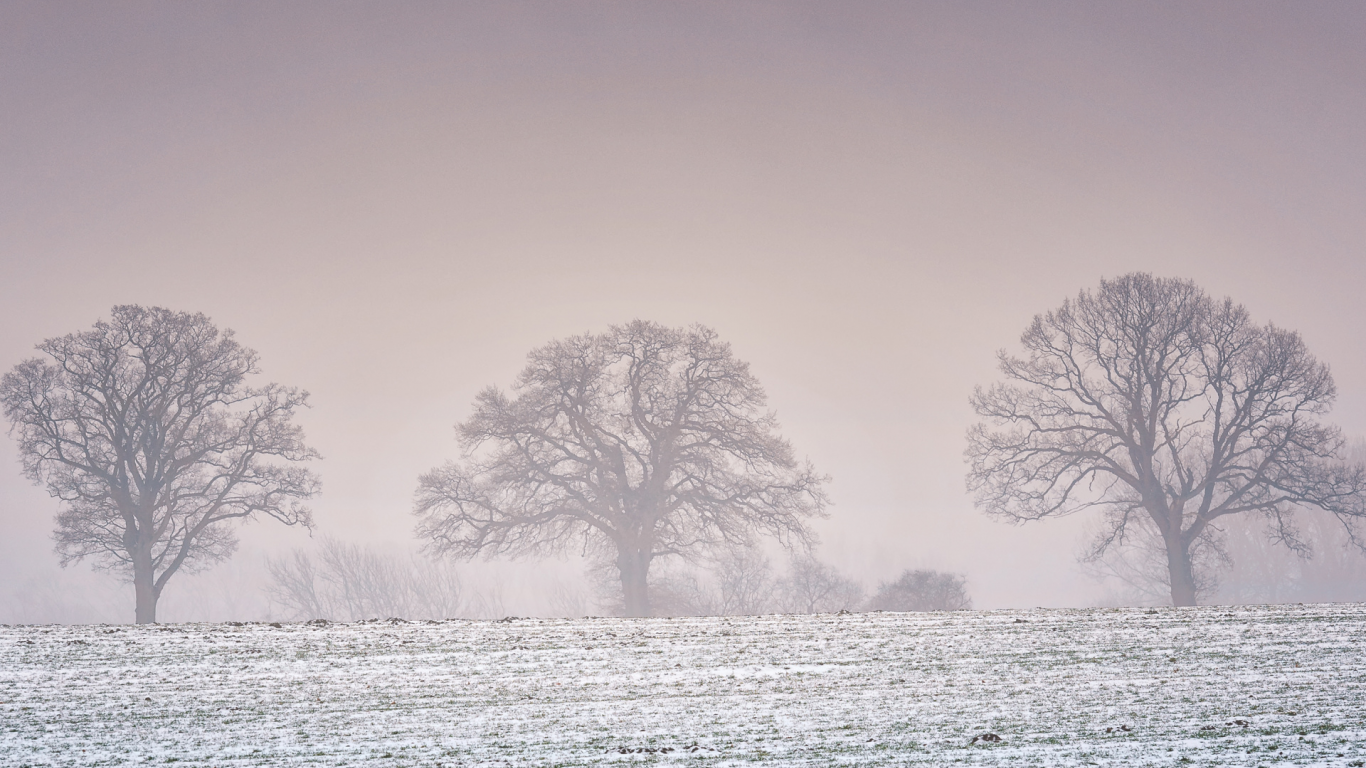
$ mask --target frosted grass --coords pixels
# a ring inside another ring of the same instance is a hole
[[[203,765],[458,766],[696,765],[1269,766],[1273,765],[1360,766],[1366,759],[1366,606],[1352,604],[1223,608],[1050,610],[720,618],[387,622],[340,624],[0,627],[0,764],[11,766]],[[989,732],[1001,741],[972,740]]]

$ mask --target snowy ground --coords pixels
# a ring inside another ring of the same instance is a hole
[[[0,627],[0,763],[6,766],[186,764],[199,765],[551,766],[660,764],[1111,766],[1363,765],[1366,760],[1366,606],[1354,604],[1233,608],[1059,610],[665,619],[516,620],[497,622]],[[989,731],[1001,741],[970,741]]]

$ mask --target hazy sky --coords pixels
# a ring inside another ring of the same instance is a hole
[[[1013,528],[981,517],[964,490],[962,453],[972,387],[995,380],[995,351],[1013,345],[1031,317],[1105,277],[1137,270],[1188,278],[1247,305],[1255,317],[1296,329],[1333,369],[1341,393],[1334,419],[1352,435],[1366,435],[1366,305],[1366,6],[1359,3],[325,3],[0,3],[0,368],[20,362],[40,339],[85,329],[120,302],[204,312],[261,353],[265,378],[313,392],[306,424],[325,489],[314,505],[320,531],[355,540],[409,542],[416,475],[457,455],[453,430],[482,386],[511,384],[528,350],[552,339],[638,318],[713,326],[765,384],[787,438],[834,480],[822,556],[870,583],[916,565],[966,572],[979,606],[1089,605],[1098,591],[1074,563],[1088,524],[1081,519]],[[53,502],[20,476],[11,440],[0,446],[0,585],[50,569]],[[251,546],[281,548],[307,539],[264,524],[247,531]]]

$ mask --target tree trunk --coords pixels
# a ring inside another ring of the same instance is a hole
[[[651,558],[649,554],[633,548],[629,549],[624,548],[619,550],[617,562],[623,590],[625,617],[648,617],[652,615],[649,601],[648,582],[648,574]]]
[[[135,623],[140,624],[156,624],[156,608],[158,596],[154,582],[154,573],[150,553],[139,552],[134,554],[133,561],[135,596]]]
[[[1189,548],[1177,536],[1166,542],[1169,578],[1173,606],[1196,606],[1196,590]]]

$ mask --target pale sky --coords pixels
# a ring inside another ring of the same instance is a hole
[[[1366,7],[1359,3],[397,3],[0,3],[0,368],[12,368],[42,339],[86,329],[117,303],[138,303],[206,313],[260,353],[264,378],[311,391],[314,407],[304,419],[325,487],[313,506],[320,531],[350,540],[410,543],[416,476],[458,454],[453,430],[482,386],[511,384],[530,348],[634,318],[712,325],[761,380],[795,450],[834,478],[821,556],[871,585],[912,566],[965,572],[978,606],[1091,605],[1099,593],[1074,562],[1088,527],[1084,518],[1011,528],[976,513],[964,488],[962,453],[972,387],[994,381],[996,350],[1012,347],[1031,318],[1103,278],[1139,270],[1188,279],[1248,306],[1254,317],[1298,330],[1338,379],[1336,421],[1351,435],[1366,436],[1366,303]],[[53,501],[21,476],[10,439],[0,444],[0,585],[50,572]],[[244,537],[248,546],[279,550],[308,540],[278,525],[256,525]]]

